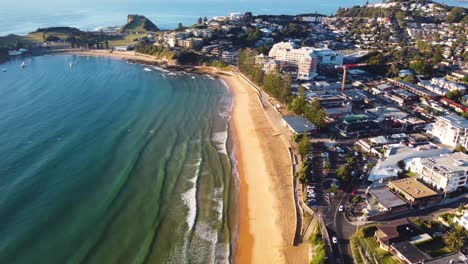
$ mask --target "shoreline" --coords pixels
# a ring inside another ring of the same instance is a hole
[[[288,259],[293,259],[290,253],[294,239],[296,214],[294,206],[292,187],[287,187],[292,179],[290,158],[287,154],[287,147],[279,137],[274,136],[274,129],[267,119],[265,110],[260,106],[257,95],[250,86],[235,73],[221,71],[211,67],[196,66],[190,68],[175,70],[199,74],[207,74],[213,77],[221,79],[232,93],[233,97],[233,103],[229,124],[235,150],[236,166],[239,177],[239,182],[237,228],[237,239],[232,246],[231,263],[289,263]],[[148,55],[140,55],[133,52],[110,52],[106,50],[62,50],[58,52],[47,53],[43,55],[70,55],[108,57],[135,63],[160,67],[164,70],[174,70],[162,68],[163,61]]]

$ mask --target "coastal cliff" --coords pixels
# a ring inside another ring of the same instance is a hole
[[[153,22],[144,16],[135,14],[136,15],[128,15],[127,19],[127,23],[120,29],[120,32],[143,32],[154,31],[158,31],[159,29]]]

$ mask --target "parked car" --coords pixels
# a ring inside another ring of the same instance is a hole
[[[342,212],[343,210],[343,205],[340,205],[338,210],[340,211],[338,212]]]
[[[332,237],[332,239],[333,243],[337,244],[338,242],[337,238],[336,237]]]

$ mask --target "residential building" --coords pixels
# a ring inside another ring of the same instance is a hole
[[[298,67],[298,73],[297,77],[301,80],[312,80],[317,74],[317,57],[313,53],[314,49],[307,47],[297,48],[293,43],[289,42],[281,42],[274,45],[273,46],[269,53],[269,57],[270,57],[285,64],[285,66],[293,66]]]
[[[366,200],[368,205],[367,212],[368,210],[368,216],[384,213],[390,213],[399,212],[407,210],[408,206],[406,202],[392,192],[385,186],[381,187],[373,188],[368,189]]]
[[[459,252],[455,252],[455,253],[448,254],[440,257],[434,258],[430,260],[425,262],[425,264],[464,264],[468,263],[468,259],[466,256]]]
[[[407,241],[405,241],[392,245],[391,248],[391,252],[399,259],[404,263],[411,264],[420,264],[425,263],[425,261],[429,260],[432,258],[423,252],[421,250],[411,243]]]
[[[238,55],[239,55],[237,51],[223,51],[221,57],[223,61],[234,64],[235,63],[237,63],[238,59]]]
[[[377,226],[377,230],[374,235],[374,237],[381,248],[388,251],[391,249],[391,246],[400,242],[412,240],[412,238],[417,237],[425,233],[415,226],[410,223],[406,218],[402,218]]]
[[[464,214],[463,215],[458,217],[454,217],[454,222],[461,226],[462,227],[466,230],[468,231],[468,209],[466,210],[464,210]]]
[[[431,134],[436,140],[443,144],[451,147],[455,147],[458,145],[468,148],[468,120],[462,117],[455,115],[437,116],[435,123],[431,124],[429,129],[427,133]]]
[[[177,45],[184,48],[193,49],[200,48],[203,44],[203,39],[201,38],[190,38],[186,39],[181,39],[177,40]]]
[[[449,193],[455,191],[460,188],[467,186],[468,170],[468,155],[461,152],[455,152],[457,153],[446,154],[434,157],[426,158],[416,158],[407,164],[407,168],[418,175],[421,180],[435,189],[442,191],[440,192]]]

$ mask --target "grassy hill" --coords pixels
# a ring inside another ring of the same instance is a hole
[[[16,44],[16,43],[20,43],[24,45],[31,45],[35,43],[41,43],[47,40],[54,40],[56,41],[61,40],[65,41],[68,37],[80,35],[82,33],[79,29],[66,27],[52,27],[50,28],[40,28],[34,32],[32,32],[24,36],[21,36],[12,34],[5,36],[0,36],[0,47],[10,47]]]
[[[123,26],[120,30],[122,32],[140,32],[157,31],[159,30],[157,26],[154,23],[144,16],[140,15],[128,15],[127,22],[127,24]]]

